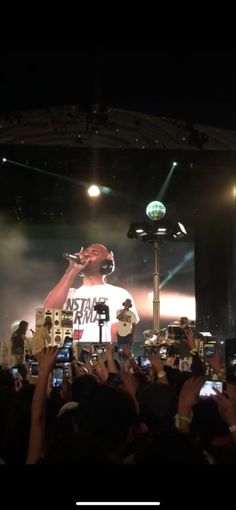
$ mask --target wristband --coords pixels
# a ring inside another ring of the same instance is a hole
[[[166,375],[166,374],[164,370],[159,371],[157,372],[157,376],[159,379],[167,376]]]
[[[192,420],[192,417],[190,418],[186,416],[181,416],[183,415],[176,414],[175,417],[175,426],[179,429],[181,429],[181,424],[180,426],[181,420],[183,423],[183,421],[188,423],[190,424]]]

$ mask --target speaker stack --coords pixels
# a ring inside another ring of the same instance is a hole
[[[53,323],[53,314],[54,310],[50,309],[37,308],[36,311],[35,327],[36,329],[43,326],[44,323],[46,318],[48,317],[51,319],[52,325]]]
[[[50,317],[52,323],[52,327],[50,332],[51,340],[52,345],[56,344],[61,347],[63,344],[66,336],[73,337],[73,312],[64,310],[56,309],[46,309],[40,308],[36,310],[36,318],[35,325],[36,329],[43,326],[46,317]]]

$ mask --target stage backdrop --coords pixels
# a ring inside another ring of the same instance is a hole
[[[152,282],[153,258],[152,245],[128,239],[126,234],[129,226],[129,218],[120,220],[115,216],[107,218],[89,219],[81,225],[68,226],[64,225],[34,225],[23,228],[19,225],[11,225],[1,218],[0,259],[1,281],[1,312],[0,335],[1,339],[8,337],[15,322],[23,319],[29,321],[30,326],[33,330],[35,326],[35,309],[41,306],[48,293],[58,281],[63,274],[67,266],[67,262],[61,255],[65,252],[73,253],[79,251],[81,245],[85,247],[92,243],[97,242],[103,243],[114,252],[116,268],[112,275],[107,277],[108,282],[126,289],[130,292],[135,303],[140,319],[137,329],[136,336],[136,341],[142,341],[144,330],[152,328]],[[195,320],[194,275],[194,248],[191,242],[180,241],[160,244],[161,297],[161,327],[163,328],[170,322],[183,315]],[[83,281],[78,277],[74,286],[80,285]],[[121,308],[123,303],[117,302],[117,309]]]

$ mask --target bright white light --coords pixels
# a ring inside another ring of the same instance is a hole
[[[5,157],[3,159],[2,157],[2,162],[6,162],[7,161]]]
[[[11,327],[11,333],[15,332],[19,325],[20,321],[21,320],[17,320],[17,321],[12,322]]]
[[[172,163],[173,167],[175,167],[179,164],[175,161]]]
[[[159,506],[160,504],[160,502],[80,502],[78,501],[77,500],[76,505],[81,506]]]
[[[194,296],[181,294],[170,292],[160,292],[160,312],[161,318],[169,317],[177,317],[186,316],[194,320],[196,313],[196,304]],[[145,315],[152,314],[152,309],[148,305],[147,301],[143,301],[143,297],[140,301],[140,303],[137,303],[138,300],[136,296],[135,302],[138,308],[141,313]],[[148,292],[148,302],[153,301],[153,292]],[[146,305],[143,304],[146,303]]]
[[[182,233],[187,234],[187,232],[184,226],[184,225],[179,222],[178,223],[178,224]]]
[[[100,195],[100,188],[96,185],[91,185],[88,190],[88,193],[90,197],[96,197]]]
[[[158,228],[158,232],[166,232],[167,229],[165,228]]]
[[[145,231],[142,229],[136,229],[136,233],[141,233]]]

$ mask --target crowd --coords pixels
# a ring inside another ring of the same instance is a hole
[[[12,370],[4,364],[0,368],[0,458],[2,464],[138,464],[195,464],[199,465],[236,463],[236,386],[225,380],[224,363],[216,347],[213,357],[204,358],[199,351],[193,330],[186,328],[186,344],[191,362],[188,371],[179,370],[177,356],[170,352],[165,361],[161,360],[157,351],[150,350],[146,364],[141,365],[132,353],[132,348],[128,343],[118,347],[122,354],[118,360],[115,346],[108,344],[96,354],[88,352],[82,362],[72,358],[68,363],[60,362],[60,350],[55,346],[49,346],[36,355],[36,362],[26,356],[25,364],[21,358],[22,343],[14,337],[15,356],[20,356]],[[33,369],[37,364],[37,374]]]

